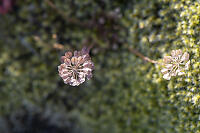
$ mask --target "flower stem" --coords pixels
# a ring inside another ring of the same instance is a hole
[[[67,23],[69,23],[81,26],[82,27],[86,27],[90,28],[91,27],[90,22],[81,22],[75,18],[68,17],[65,12],[61,10],[52,2],[50,1],[52,0],[44,0],[49,6],[50,7],[54,10],[61,16],[64,18]]]
[[[92,44],[88,46],[87,49],[90,51],[94,46],[94,44]]]
[[[141,58],[142,60],[155,64],[159,63],[158,62],[147,57],[142,54],[136,50],[132,48],[129,48],[129,51]]]

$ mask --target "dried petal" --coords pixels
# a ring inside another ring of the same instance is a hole
[[[188,61],[189,59],[189,54],[186,52],[185,52],[182,57],[181,60],[182,61]]]
[[[63,55],[61,58],[61,59],[64,63],[59,66],[58,67],[59,74],[63,80],[65,84],[68,84],[73,86],[77,86],[83,83],[87,79],[89,80],[92,76],[92,71],[94,67],[94,65],[88,53],[85,54],[83,51],[75,51],[73,56],[71,52],[67,52],[64,57]]]
[[[66,58],[71,58],[72,56],[72,52],[66,52],[65,55]]]
[[[91,62],[87,62],[83,64],[84,68],[88,68],[92,69],[93,68],[93,64],[89,63]]]
[[[176,76],[177,75],[177,71],[173,71],[169,74],[172,76]]]
[[[84,63],[85,62],[84,58],[81,57],[81,59],[79,59],[79,63],[80,65]]]
[[[165,74],[163,76],[164,79],[169,80],[171,79],[171,77],[169,73]]]
[[[61,57],[61,62],[65,62],[63,61],[67,58],[64,56]]]
[[[78,51],[78,56],[81,56],[82,54],[82,52],[80,51]]]
[[[72,57],[71,62],[74,66],[75,65],[77,58],[76,57]]]
[[[190,59],[185,65],[185,70],[188,70],[190,65]]]
[[[172,52],[171,53],[172,57],[177,57],[182,55],[182,51],[180,49],[178,50],[172,50]]]
[[[172,50],[171,54],[173,57],[176,56],[176,51],[174,50]]]
[[[180,49],[176,51],[177,56],[181,56],[182,55],[182,51]]]
[[[87,47],[83,47],[81,51],[82,52],[82,56],[83,55],[89,54],[89,49]]]
[[[74,51],[74,56],[78,56],[78,51]]]
[[[185,72],[178,72],[179,77],[180,76],[185,74]]]
[[[79,56],[77,60],[78,64],[82,64],[80,63],[83,58],[80,56]]]
[[[172,61],[172,57],[170,56],[165,56],[163,60],[164,63],[170,63]]]
[[[164,66],[168,69],[172,69],[173,65],[174,64],[167,64]]]
[[[84,60],[86,61],[91,60],[89,55],[87,54],[85,55],[83,55]]]
[[[170,80],[171,76],[183,75],[185,74],[184,70],[187,70],[189,67],[190,62],[189,57],[189,55],[186,51],[183,55],[182,52],[179,48],[179,50],[172,50],[171,55],[173,56],[165,56],[163,60],[164,66],[164,68],[160,71],[164,74],[163,77],[165,79]]]
[[[168,73],[168,71],[169,69],[164,68],[160,71],[164,74]]]
[[[66,63],[66,65],[70,66],[71,64],[71,60],[67,58],[67,59],[64,60],[64,63]]]

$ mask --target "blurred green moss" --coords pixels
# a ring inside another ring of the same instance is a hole
[[[200,112],[199,108],[200,106],[199,82],[200,76],[200,52],[199,27],[200,4],[198,0],[150,0],[112,0],[108,1],[88,0],[51,0],[59,10],[58,11],[52,8],[47,1],[35,1],[28,0],[24,1],[16,1],[15,5],[10,13],[1,16],[0,20],[0,45],[0,114],[8,123],[8,127],[12,132],[17,133],[33,132],[35,125],[40,133],[45,133],[51,128],[37,127],[34,121],[46,125],[56,127],[56,132],[87,133],[175,133],[198,133],[200,130],[200,124],[199,120]],[[63,83],[61,78],[58,76],[57,67],[60,63],[59,57],[69,50],[81,49],[85,45],[89,45],[94,44],[91,55],[95,65],[94,77],[89,81],[78,87],[71,87]],[[163,56],[168,54],[174,49],[181,49],[190,53],[191,65],[190,69],[185,76],[179,77],[175,77],[169,81],[164,80],[160,72],[161,66],[148,63],[143,61],[128,51],[127,46],[137,49],[146,56],[159,61]],[[66,49],[62,50],[55,49],[54,44],[60,44]],[[57,35],[56,39],[51,36]]]

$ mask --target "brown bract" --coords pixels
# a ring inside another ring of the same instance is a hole
[[[172,76],[183,75],[185,74],[184,70],[188,70],[190,64],[189,55],[187,52],[184,53],[184,55],[180,49],[178,50],[172,50],[171,55],[172,56],[166,56],[163,58],[164,68],[160,71],[164,74],[163,77],[164,79],[169,80],[170,80]]]
[[[63,63],[59,66],[58,67],[59,74],[62,78],[65,84],[68,84],[72,86],[77,86],[81,84],[87,79],[89,80],[92,76],[92,70],[94,69],[94,65],[89,55],[89,51],[85,48],[84,48],[80,51],[74,51],[74,53],[70,52],[66,52],[64,56],[61,57],[61,59]]]

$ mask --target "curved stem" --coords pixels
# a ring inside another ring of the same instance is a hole
[[[69,23],[81,26],[81,27],[85,27],[90,28],[91,27],[90,22],[81,22],[75,18],[71,18],[66,15],[66,13],[61,10],[50,0],[44,0],[49,6],[50,7],[54,10],[61,16],[64,18],[67,23]]]
[[[94,46],[94,44],[89,45],[87,48],[89,52]]]
[[[155,64],[159,63],[158,62],[147,57],[142,54],[136,50],[131,48],[129,48],[129,51],[141,58],[142,60]]]

